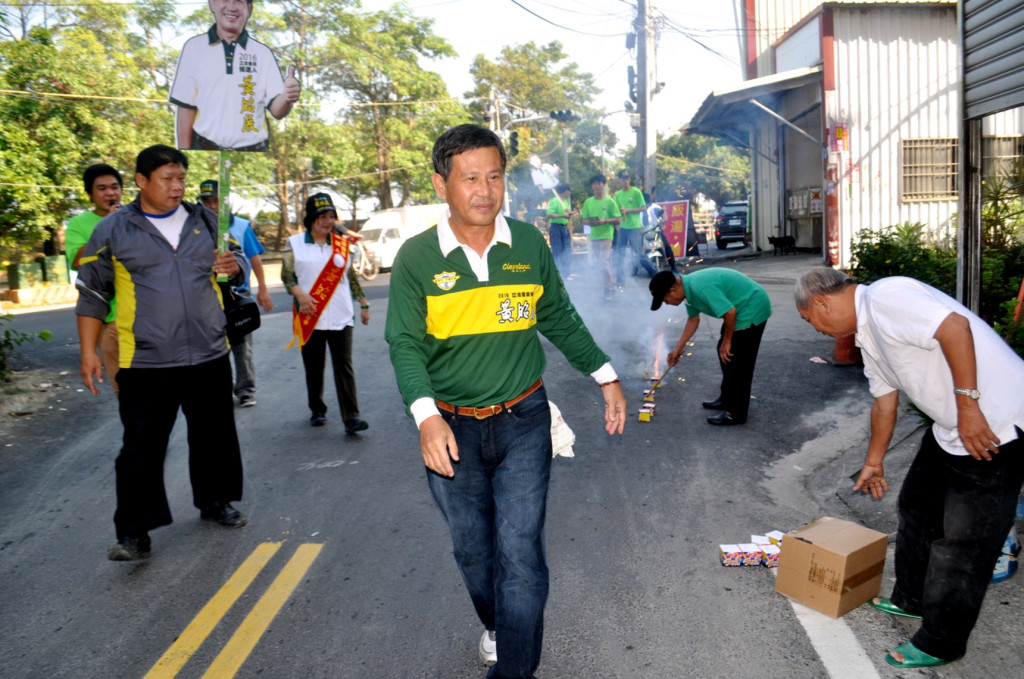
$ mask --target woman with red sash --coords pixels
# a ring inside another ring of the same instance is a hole
[[[319,426],[325,425],[327,408],[323,400],[323,392],[326,351],[329,346],[338,401],[346,432],[350,434],[367,429],[369,425],[359,417],[355,378],[351,357],[352,337],[354,325],[354,300],[359,300],[361,321],[365,326],[369,321],[369,306],[357,278],[351,268],[349,253],[350,236],[336,233],[337,213],[330,196],[324,193],[316,193],[307,198],[304,219],[305,233],[288,237],[282,255],[282,279],[286,289],[294,298],[293,317],[295,335],[299,342],[304,366],[311,425]]]

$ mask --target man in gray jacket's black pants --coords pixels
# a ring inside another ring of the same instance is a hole
[[[114,516],[117,541],[107,552],[110,560],[135,560],[150,553],[149,530],[172,522],[163,481],[163,468],[168,440],[180,407],[188,423],[189,461],[194,503],[204,517],[228,526],[242,526],[248,519],[230,504],[242,496],[242,463],[234,421],[231,374],[225,328],[225,319],[216,276],[223,273],[240,283],[243,257],[237,243],[231,243],[229,252],[217,254],[217,233],[201,218],[201,208],[183,201],[188,160],[179,150],[159,144],[143,150],[137,158],[135,180],[141,192],[135,201],[98,223],[88,243],[83,247],[77,284],[80,294],[76,309],[81,348],[81,371],[84,384],[96,395],[104,372],[94,348],[114,294],[120,299],[116,318],[121,349],[117,379],[120,391],[119,409],[124,429],[123,446],[116,461],[117,509]]]

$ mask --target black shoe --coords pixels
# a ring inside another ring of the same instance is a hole
[[[351,434],[368,429],[368,423],[358,418],[351,418],[345,422],[345,430],[347,434]]]
[[[257,402],[252,395],[244,395],[239,397],[239,406],[244,408],[245,407],[251,407],[255,406]]]
[[[201,519],[216,520],[219,524],[230,527],[239,527],[245,525],[248,521],[247,517],[228,503],[215,502],[201,510]]]
[[[326,421],[326,417],[325,413],[313,413],[310,420],[312,426],[323,426]]]
[[[746,418],[739,418],[734,416],[727,412],[721,412],[719,415],[707,418],[708,423],[718,426],[726,426],[737,425],[745,423]]]
[[[706,409],[717,410],[723,410],[723,405],[720,397],[712,401],[702,401],[702,407]]]
[[[130,561],[145,558],[150,555],[151,547],[151,542],[148,534],[144,533],[137,536],[127,536],[118,538],[117,542],[108,549],[107,559],[117,561]]]

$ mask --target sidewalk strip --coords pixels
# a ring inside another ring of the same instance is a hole
[[[234,676],[280,609],[297,586],[322,549],[323,544],[303,544],[298,547],[295,554],[260,599],[204,675],[202,679],[229,679]]]
[[[833,679],[880,679],[878,672],[850,628],[841,618],[835,619],[818,612],[794,600],[789,600],[796,615],[829,675]],[[771,569],[776,576],[777,569]]]
[[[167,651],[146,675],[143,679],[173,679],[195,652],[229,609],[249,586],[269,560],[278,551],[282,543],[260,543],[216,594],[200,611]]]

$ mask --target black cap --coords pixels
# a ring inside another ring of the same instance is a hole
[[[630,178],[630,171],[627,169],[622,169],[618,171],[617,176],[620,178]]]
[[[218,193],[219,185],[217,180],[210,179],[203,181],[200,185],[200,189],[199,198],[218,197]]]
[[[337,216],[337,211],[329,194],[320,192],[310,195],[307,199],[305,206],[304,225],[308,230],[319,215],[329,211],[334,211]]]
[[[660,308],[667,293],[675,285],[678,280],[675,274],[671,272],[665,271],[655,274],[652,278],[649,285],[649,289],[653,297],[651,306],[651,310],[656,310]]]

